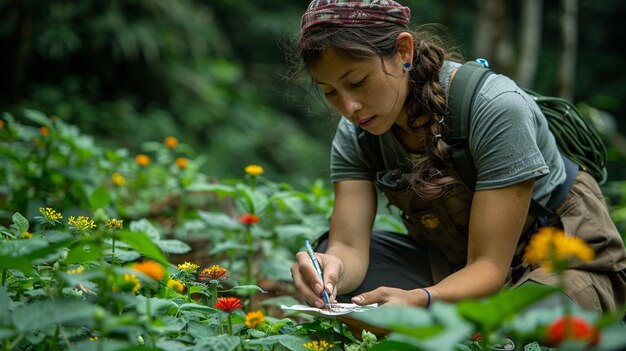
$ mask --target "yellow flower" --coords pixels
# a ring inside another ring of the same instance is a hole
[[[83,272],[84,271],[84,267],[81,265],[74,269],[72,269],[67,271],[67,273],[71,275],[75,274],[79,274]]]
[[[542,227],[531,237],[524,254],[524,261],[530,264],[535,263],[539,264],[548,271],[555,271],[555,265],[562,267],[568,263],[572,259],[579,259],[586,262],[593,260],[595,255],[593,251],[585,241],[578,237],[566,236],[563,230],[552,227]]]
[[[124,292],[137,292],[141,287],[140,283],[136,275],[127,273],[125,273],[121,281],[117,281],[119,282],[111,288],[115,292],[121,291]]]
[[[3,129],[5,125],[5,122],[2,120],[0,120],[0,129]]]
[[[248,328],[254,328],[258,325],[262,324],[265,320],[265,318],[262,312],[263,311],[252,311],[246,314],[245,323]]]
[[[21,233],[21,237],[25,239],[28,239],[32,237],[32,234],[29,232],[27,231],[25,231]]]
[[[324,340],[320,340],[320,341],[315,340],[304,344],[303,346],[309,350],[316,351],[326,351],[332,348],[335,345],[328,343],[328,342]]]
[[[49,133],[49,128],[45,127],[43,127],[43,126],[39,128],[39,133],[44,137],[48,137]]]
[[[185,284],[182,282],[175,280],[170,279],[167,283],[167,287],[177,292],[178,293],[183,293],[183,292],[185,288]]]
[[[151,162],[150,157],[144,154],[138,154],[135,156],[135,160],[138,165],[142,167],[147,167],[150,163]]]
[[[112,180],[115,185],[119,186],[123,186],[125,183],[125,177],[121,175],[121,174],[117,172],[112,175]]]
[[[189,262],[185,262],[182,264],[178,264],[177,266],[179,270],[187,272],[195,272],[199,267],[200,266]]]
[[[113,219],[109,219],[111,220],[106,221],[105,226],[109,228],[119,229],[123,229],[123,220]]]
[[[250,175],[253,176],[257,176],[263,173],[264,171],[262,167],[258,165],[249,165],[245,167],[245,172]]]
[[[57,221],[64,218],[63,217],[63,216],[52,208],[45,208],[41,207],[40,206],[39,211],[42,215],[46,221],[51,222]]]
[[[180,157],[175,160],[176,165],[181,169],[186,169],[188,164],[188,160],[187,159],[183,157]]]
[[[164,143],[167,147],[171,149],[175,148],[178,144],[178,139],[172,136],[169,136],[165,138]]]
[[[78,216],[76,219],[74,216],[70,216],[68,223],[68,224],[76,229],[76,230],[81,231],[86,231],[93,228],[97,227],[93,220],[92,221],[89,217],[83,216]]]
[[[142,273],[158,281],[162,281],[165,276],[165,271],[162,265],[155,261],[149,260],[148,261],[140,262],[133,265],[132,269]]]

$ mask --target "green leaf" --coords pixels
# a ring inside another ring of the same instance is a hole
[[[61,298],[56,300],[47,300],[39,302],[35,302],[20,306],[13,311],[11,316],[16,329],[22,332],[36,331],[50,325],[61,324],[68,322],[79,322],[83,325],[92,320],[95,313],[99,308],[85,301],[65,298]]]
[[[431,326],[433,323],[433,318],[427,311],[421,308],[401,306],[382,306],[372,310],[359,313],[354,313],[349,316],[362,321],[368,324],[390,330],[403,331]]]
[[[138,232],[120,231],[118,234],[121,240],[129,245],[141,254],[145,256],[153,259],[157,261],[166,266],[169,265],[168,261],[159,249],[151,240],[148,235],[142,232]]]
[[[0,286],[0,325],[8,325],[9,317],[9,300],[10,302],[9,296],[4,286]]]
[[[157,349],[142,347],[133,347],[131,343],[127,341],[115,340],[100,339],[98,340],[85,340],[79,341],[73,344],[68,350],[71,351],[131,351],[129,350],[139,351],[140,350],[145,351],[149,350],[162,351],[161,349]]]
[[[518,288],[514,289],[505,290],[486,299],[462,301],[458,303],[457,308],[459,314],[470,321],[478,325],[480,330],[491,331],[496,329],[505,322],[514,317],[523,310],[543,298],[555,292],[555,288],[535,283],[527,283]]]
[[[90,261],[94,261],[98,259],[101,255],[101,251],[97,242],[90,238],[86,238],[78,241],[71,247],[65,260],[66,263],[82,263]]]
[[[303,346],[310,341],[309,337],[302,336],[288,335],[274,335],[258,339],[250,340],[245,345],[266,346],[270,347],[274,345],[279,344],[283,346],[289,350],[297,351],[304,350],[309,350]]]
[[[12,219],[18,230],[20,234],[29,230],[29,223],[27,219],[22,215],[18,212],[17,212],[13,214]]]
[[[142,232],[148,235],[151,240],[156,241],[160,240],[160,235],[158,231],[146,218],[131,222],[129,226],[130,231],[135,232]]]
[[[91,194],[89,198],[89,203],[93,210],[104,208],[108,206],[111,201],[108,191],[105,187],[101,186],[94,190]]]
[[[239,337],[234,336],[230,335],[219,335],[221,336],[210,337],[205,339],[199,340],[193,350],[196,351],[229,351],[234,350],[240,345],[240,341]]]
[[[160,240],[155,243],[163,252],[171,254],[183,254],[188,252],[192,249],[189,245],[179,240]]]
[[[33,121],[44,126],[51,128],[52,124],[49,118],[43,113],[41,111],[29,109],[25,109],[24,112],[24,116],[32,121]]]
[[[212,192],[222,196],[232,196],[236,195],[236,190],[231,186],[219,184],[202,183],[194,183],[185,188],[187,191],[196,192]]]
[[[32,273],[33,267],[31,262],[29,259],[21,257],[12,257],[8,256],[0,255],[0,269],[16,269],[22,271],[23,273],[30,274]]]
[[[184,311],[196,311],[208,313],[212,313],[216,312],[216,309],[203,305],[192,303],[186,303],[179,306],[179,310]]]

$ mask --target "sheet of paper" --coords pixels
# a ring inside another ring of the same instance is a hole
[[[306,305],[293,305],[291,306],[281,305],[281,309],[286,310],[303,312],[311,315],[333,319],[338,316],[347,315],[353,313],[363,312],[369,310],[379,307],[377,304],[366,305],[362,306],[351,303],[335,303],[337,304],[332,304],[330,308],[319,308],[313,307]]]

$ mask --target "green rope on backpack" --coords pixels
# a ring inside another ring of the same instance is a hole
[[[524,89],[524,91],[533,97],[548,120],[549,129],[555,137],[559,150],[575,163],[588,172],[601,184],[605,183],[607,176],[606,166],[607,160],[607,153],[606,148],[601,138],[597,132],[590,124],[580,113],[573,104],[563,98],[543,96],[529,89]],[[570,141],[576,141],[574,144]]]

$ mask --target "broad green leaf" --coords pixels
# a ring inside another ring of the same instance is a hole
[[[123,351],[147,351],[152,350],[181,351],[187,351],[192,349],[192,347],[185,343],[175,340],[170,339],[163,337],[157,341],[157,345],[158,349],[149,348],[145,347],[142,349],[134,348],[130,349],[126,349]]]
[[[0,325],[8,325],[9,317],[9,305],[10,299],[4,286],[0,286]]]
[[[5,269],[15,269],[21,271],[26,274],[32,273],[33,267],[30,260],[26,258],[20,257],[13,257],[2,255],[0,255],[0,269],[4,270]]]
[[[221,213],[215,213],[211,212],[199,211],[198,213],[201,219],[205,222],[208,227],[215,228],[219,228],[228,230],[232,230],[239,229],[240,225],[238,221],[231,217],[225,214]]]
[[[226,290],[224,290],[225,292],[243,290],[251,290],[260,292],[264,293],[268,293],[260,287],[255,285],[237,285],[239,286],[235,286],[230,289]]]
[[[229,351],[234,350],[240,345],[240,341],[239,337],[230,335],[221,335],[219,336],[211,337],[204,339],[199,340],[195,347],[192,349],[195,351]]]
[[[457,306],[458,313],[462,316],[478,326],[480,330],[490,331],[494,330],[529,306],[556,291],[551,287],[533,283],[528,283],[516,289],[505,290],[488,298],[477,300],[468,300],[459,302]]]
[[[64,262],[71,263],[82,263],[90,261],[94,261],[98,259],[101,255],[101,251],[97,243],[89,238],[77,241],[71,248]]]
[[[18,212],[17,212],[13,214],[12,219],[18,230],[20,234],[29,230],[29,223],[27,219],[22,215]]]
[[[188,252],[192,249],[189,245],[179,240],[160,240],[155,243],[163,252],[171,254],[183,254]]]
[[[89,198],[89,203],[93,210],[104,208],[108,206],[111,201],[111,199],[107,189],[103,185],[94,190],[91,194]]]
[[[306,348],[303,345],[312,340],[310,338],[305,336],[285,335],[275,335],[258,339],[248,340],[245,345],[263,346],[267,346],[271,350],[273,345],[279,344],[283,346],[289,350],[295,351],[299,351],[310,350]]]
[[[197,340],[201,339],[205,339],[211,337],[219,335],[218,331],[212,328],[208,328],[206,324],[195,321],[190,321],[187,325],[186,331]]]
[[[139,313],[146,314],[148,313],[148,308],[150,313],[156,315],[165,312],[172,307],[177,308],[176,304],[172,300],[156,298],[149,298],[139,295],[137,298],[136,308]]]
[[[24,116],[32,121],[33,121],[41,125],[51,128],[52,124],[49,118],[43,113],[41,111],[29,109],[25,109],[24,112]]]
[[[186,187],[186,191],[199,192],[211,192],[221,196],[235,196],[236,192],[235,188],[231,186],[220,184],[213,184],[201,182],[197,182],[199,183],[194,183]]]
[[[127,341],[115,340],[100,339],[96,340],[82,340],[73,344],[68,350],[71,351],[123,351],[135,350],[138,348],[131,345],[133,344]],[[142,348],[143,351],[150,350],[156,350],[163,351],[160,349],[146,348]]]
[[[427,311],[421,308],[413,307],[387,306],[382,306],[375,309],[358,313],[352,313],[350,317],[360,320],[368,324],[386,329],[400,331],[408,331],[419,328],[427,327],[433,325],[433,318]]]
[[[226,251],[231,250],[237,251],[242,253],[247,251],[252,252],[256,251],[258,247],[238,243],[233,241],[226,241],[228,242],[223,242],[216,245],[211,249],[210,254],[214,254]]]
[[[12,313],[11,317],[17,330],[22,332],[35,331],[54,324],[62,324],[68,322],[80,322],[84,324],[92,320],[95,312],[100,308],[82,300],[62,298],[55,300],[48,300],[35,302],[17,307]]]
[[[130,231],[135,232],[142,232],[148,235],[149,238],[154,241],[160,240],[160,235],[158,231],[146,218],[131,222],[129,226]]]
[[[151,240],[146,234],[142,232],[138,232],[120,231],[118,234],[120,239],[124,242],[128,244],[134,249],[141,254],[145,256],[153,259],[157,261],[166,266],[169,265],[168,261],[159,249]]]

